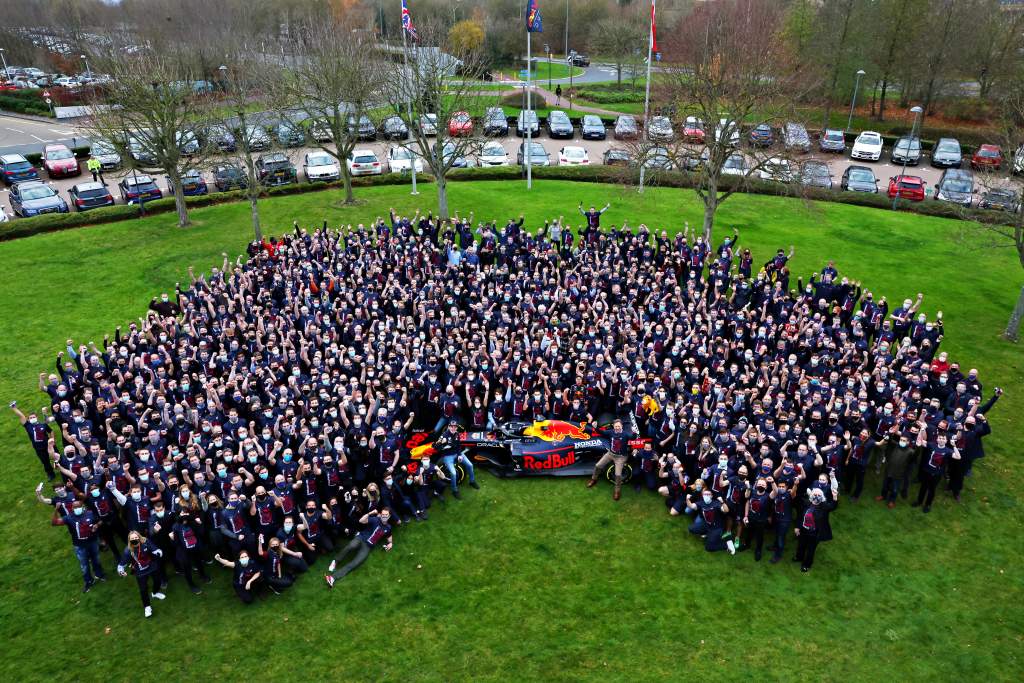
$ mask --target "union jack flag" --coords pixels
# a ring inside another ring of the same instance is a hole
[[[402,0],[402,13],[401,20],[403,29],[413,41],[417,41],[417,33],[412,21],[410,13],[407,6],[406,0]]]

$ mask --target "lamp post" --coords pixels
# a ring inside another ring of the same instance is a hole
[[[858,70],[856,73],[856,79],[854,92],[852,97],[848,122],[845,132],[849,133],[852,123],[852,118],[853,114],[860,81],[865,72],[864,70]]]
[[[6,62],[5,53],[5,49],[0,47],[0,60],[2,60],[3,67],[4,71],[3,74],[5,79],[9,78],[9,74],[8,67]]]
[[[80,56],[84,63],[86,68],[86,76],[89,81],[93,80],[92,79],[91,69],[88,62],[86,54],[83,54]]]
[[[892,209],[896,209],[900,193],[900,181],[905,174],[910,155],[913,140],[915,137],[916,131],[923,109],[919,106],[913,106],[910,110],[915,116],[909,140],[907,153],[905,154],[904,161],[900,175],[897,179],[893,200]]]

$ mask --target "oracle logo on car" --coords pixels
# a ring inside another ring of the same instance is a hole
[[[535,470],[556,469],[569,466],[576,462],[574,449],[569,449],[563,454],[556,452],[552,453],[546,457],[537,457],[534,455],[525,455],[523,458],[523,468],[530,470]]]

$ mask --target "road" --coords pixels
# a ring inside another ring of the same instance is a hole
[[[899,174],[901,168],[890,163],[887,156],[880,162],[853,162],[845,155],[824,155],[812,153],[805,158],[825,161],[829,166],[837,188],[845,169],[854,163],[870,167],[878,178],[880,191],[885,193],[889,177]],[[580,146],[587,150],[591,164],[602,164],[603,153],[610,147],[623,145],[609,138],[604,141],[585,141],[580,139],[578,132],[573,140],[553,140],[544,132],[534,139],[544,147],[549,154],[553,165],[557,164],[558,152],[564,145]],[[932,188],[941,176],[941,170],[932,168],[925,162],[916,168],[908,168],[908,175],[919,175]],[[496,138],[509,155],[511,164],[515,164],[517,151],[521,139],[511,134],[503,138]],[[394,143],[380,141],[360,143],[357,149],[369,149],[375,152],[382,163],[386,160],[388,148]],[[306,182],[301,170],[304,154],[312,148],[293,148],[284,150],[299,170],[299,181]],[[84,172],[80,177],[53,181],[54,185],[65,198],[70,187],[76,183],[92,179]],[[116,187],[117,181],[127,173],[121,171],[107,174],[106,179],[117,202],[122,204]],[[0,193],[0,202],[10,211],[5,187]],[[157,178],[159,187],[166,192],[166,178]],[[210,173],[205,173],[206,180],[212,188],[212,177]],[[1019,193],[1022,187],[1018,181],[1011,181]],[[1011,182],[1003,179],[1000,184]],[[977,191],[975,201],[981,195]],[[212,166],[213,160],[207,165]]]
[[[27,153],[40,152],[44,144],[52,142],[60,142],[69,146],[80,145],[87,141],[82,132],[70,123],[56,120],[46,121],[4,115],[0,115],[0,149],[5,153]]]

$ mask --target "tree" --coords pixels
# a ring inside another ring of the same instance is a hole
[[[477,51],[482,47],[484,40],[484,31],[481,25],[473,20],[464,20],[455,24],[450,30],[448,36],[448,42],[457,52],[473,52]]]
[[[917,43],[908,34],[912,33],[916,35],[918,24],[916,20],[924,11],[924,0],[881,0],[877,6],[875,25],[881,28],[875,45],[873,61],[878,75],[879,88],[877,116],[878,121],[885,121],[885,108],[887,93],[892,84],[895,66],[905,59],[911,46]]]
[[[744,154],[745,164],[736,169],[737,140],[746,140],[739,127],[745,122],[754,121],[770,124],[778,135],[788,122],[798,122],[792,104],[801,98],[809,86],[792,67],[793,57],[780,37],[782,16],[777,7],[766,0],[723,0],[716,3],[699,4],[677,24],[671,38],[666,39],[666,54],[672,55],[672,63],[664,64],[657,91],[677,122],[690,115],[703,124],[705,145],[703,150],[676,148],[677,163],[687,156],[701,155],[699,165],[695,171],[695,191],[704,204],[703,232],[710,235],[718,206],[763,170],[779,166],[772,159],[788,162],[793,172],[795,163],[783,153],[753,147]],[[640,142],[638,161],[642,162],[650,152],[648,143]]]
[[[465,49],[445,41],[446,34],[440,22],[429,21],[418,24],[419,43],[408,41],[401,61],[392,62],[385,93],[389,107],[395,115],[401,117],[409,131],[409,138],[400,144],[422,159],[434,177],[438,196],[439,213],[442,219],[448,219],[447,176],[451,169],[471,152],[479,149],[483,144],[482,126],[474,125],[470,134],[451,135],[448,124],[455,118],[481,116],[487,94],[480,91],[478,83],[486,70],[481,49]]]
[[[649,26],[634,14],[623,13],[619,16],[603,19],[595,27],[595,36],[601,47],[602,54],[612,58],[615,64],[617,84],[621,87],[623,66],[627,63],[636,50],[643,47],[643,58],[646,59],[646,37]]]
[[[930,49],[923,51],[925,60],[923,67],[924,92],[922,106],[924,110],[922,116],[921,126],[924,127],[924,119],[932,112],[935,96],[942,79],[948,77],[947,64],[950,55],[957,43],[953,38],[967,18],[964,8],[968,3],[961,0],[933,0],[931,4],[936,5],[926,15],[929,23],[923,30],[930,38]]]
[[[207,104],[207,97],[194,87],[203,77],[196,69],[189,56],[171,51],[157,52],[146,50],[131,55],[116,50],[98,59],[99,69],[113,77],[105,90],[102,102],[93,102],[92,116],[86,126],[92,138],[110,141],[131,168],[145,171],[158,170],[166,176],[173,190],[180,228],[191,224],[182,188],[181,177],[187,171],[197,168],[201,164],[202,148],[198,143],[195,126],[201,119]]]
[[[831,30],[826,30],[825,34],[831,44],[826,54],[830,64],[829,86],[825,98],[823,121],[823,128],[829,128],[831,111],[841,70],[843,65],[851,21],[854,12],[855,0],[834,0],[826,3],[823,10],[823,18]]]
[[[376,50],[376,39],[345,24],[336,25],[325,23],[304,25],[301,36],[303,54],[294,66],[285,71],[274,87],[279,94],[278,102],[303,112],[310,121],[311,129],[329,130],[329,135],[313,136],[314,143],[337,160],[343,181],[346,205],[355,202],[351,176],[346,161],[360,140],[359,123],[375,107],[382,103],[382,87],[386,72]]]
[[[966,42],[967,62],[979,85],[979,95],[983,98],[988,98],[997,84],[1001,81],[1012,77],[1016,69],[1021,68],[1021,51],[1024,46],[1024,12],[1019,11],[1007,12],[1001,11],[1001,6],[998,0],[978,0],[976,10],[971,14],[975,19],[971,24],[970,33]]]

